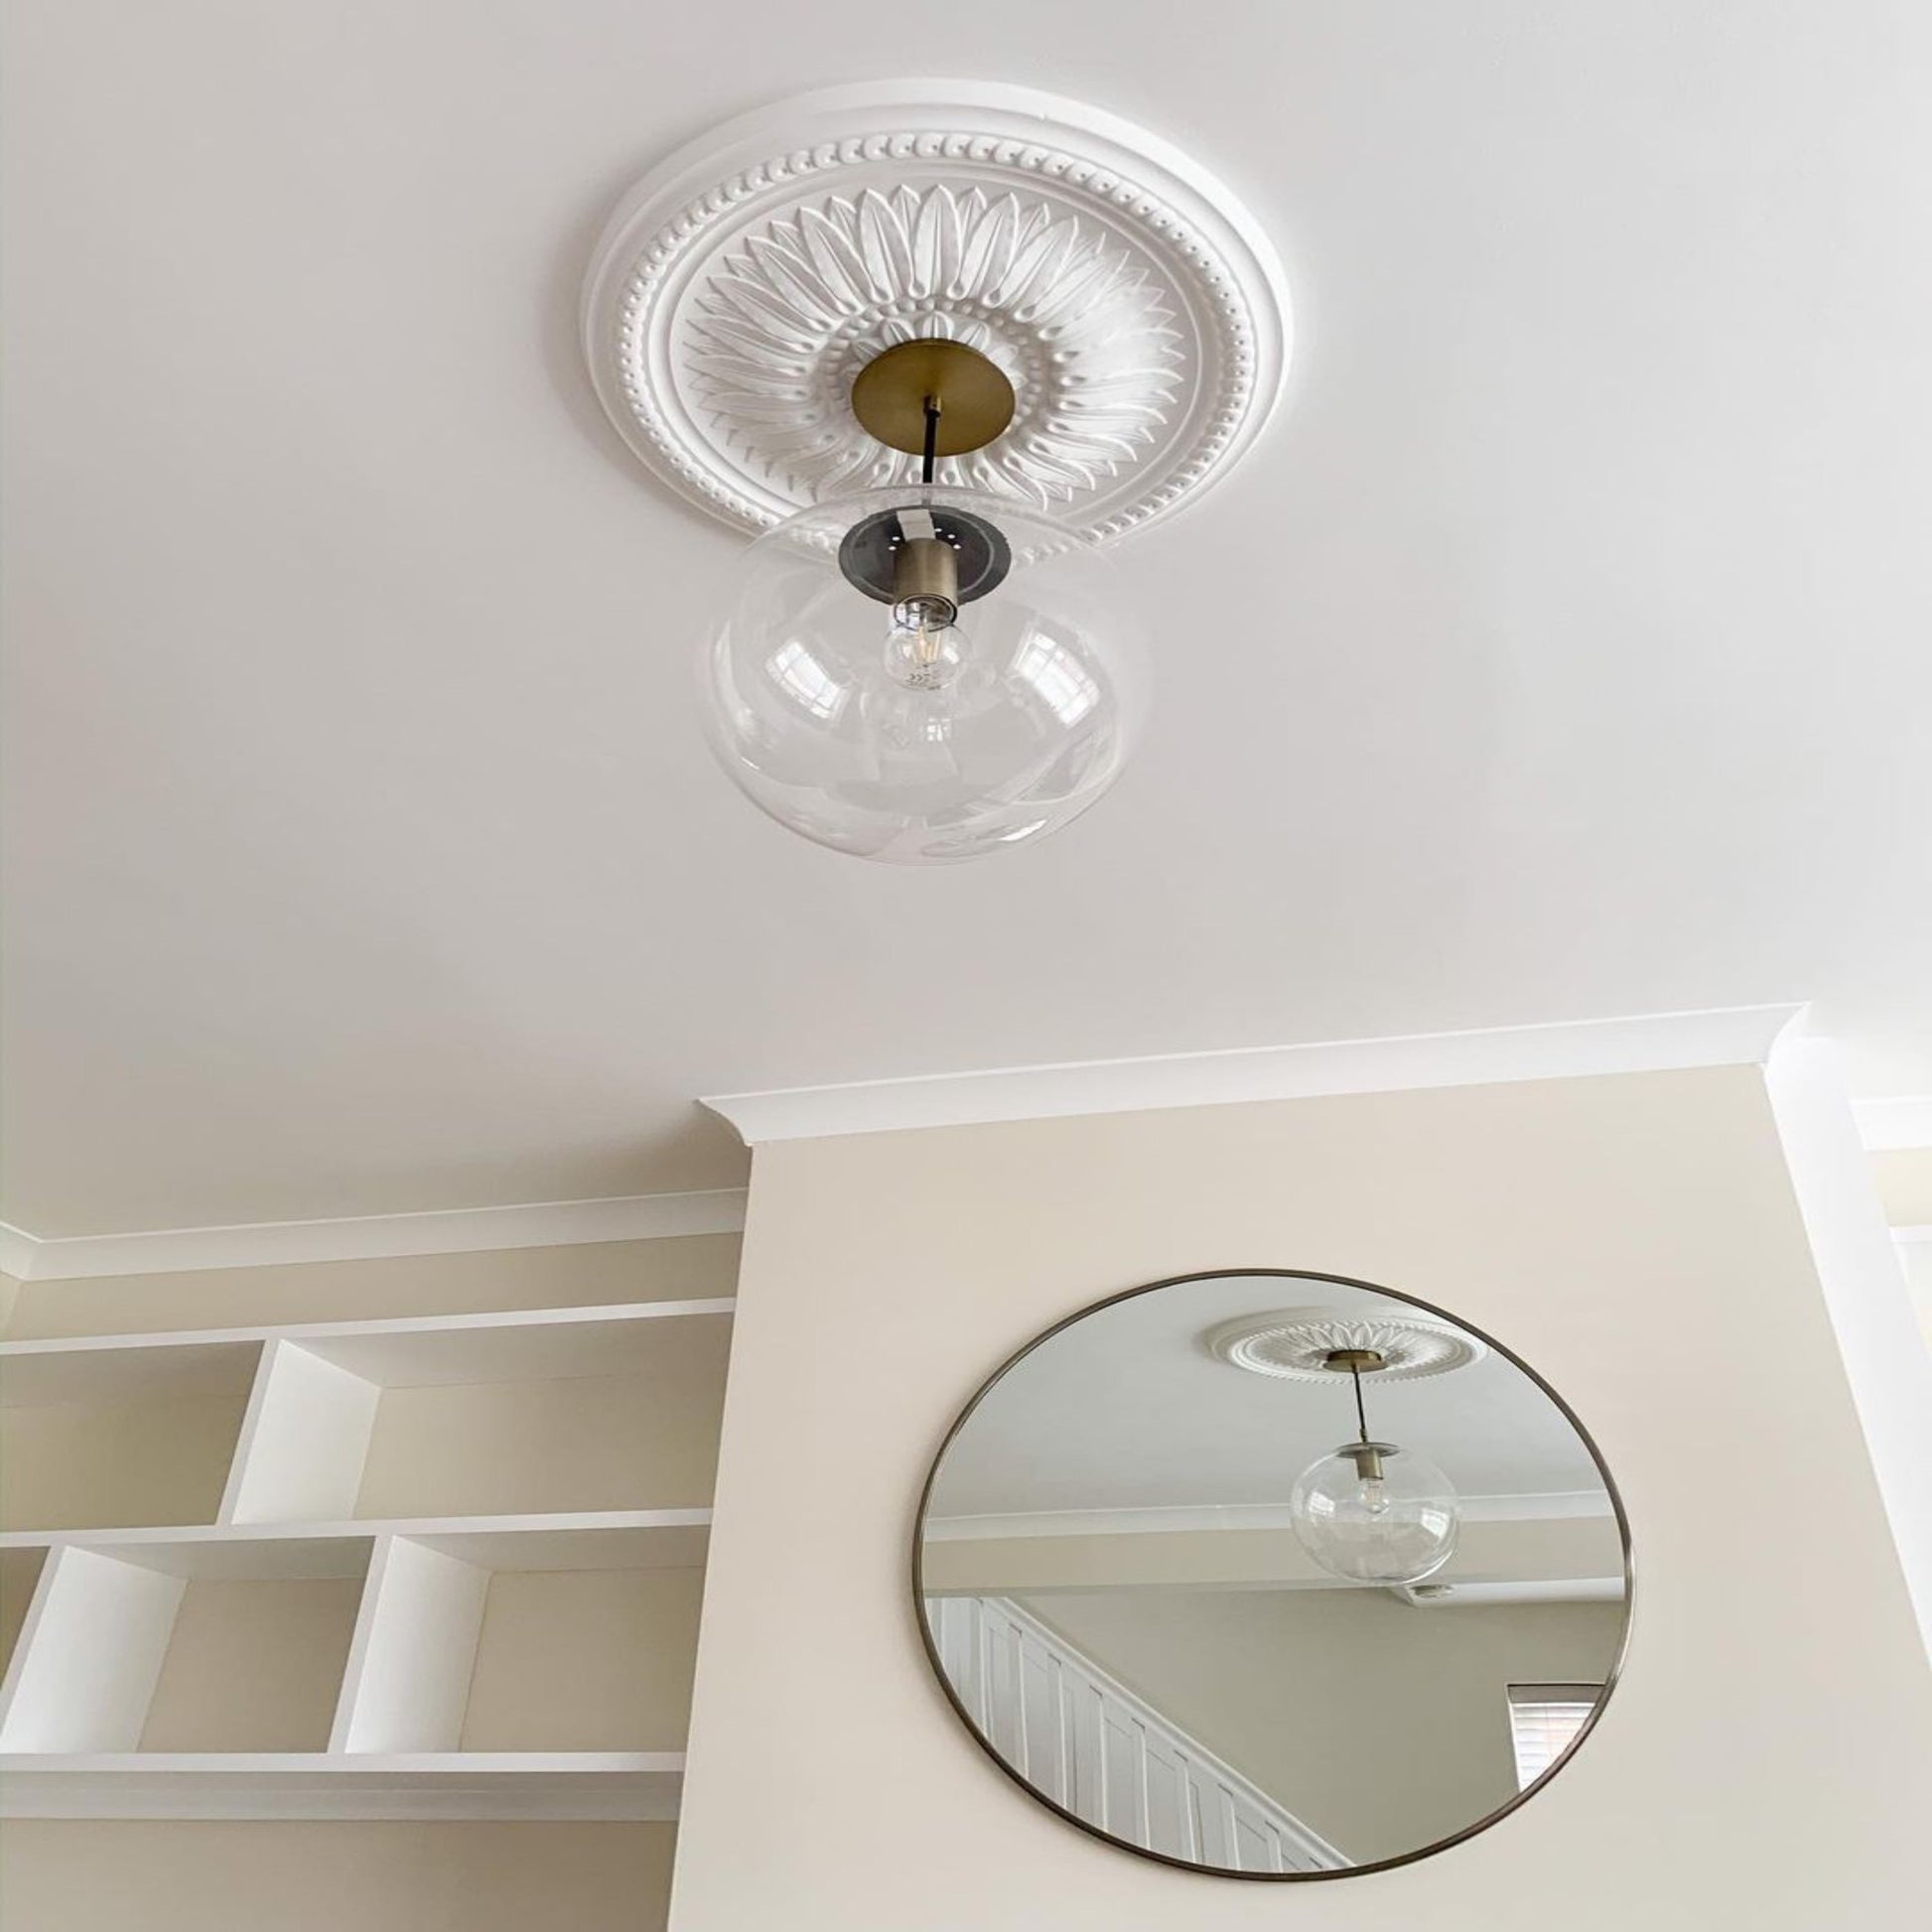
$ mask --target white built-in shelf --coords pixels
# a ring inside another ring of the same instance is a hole
[[[673,1818],[676,1810],[732,1300],[709,1300],[1,1343],[0,1598],[0,1814],[43,1817],[415,1818]]]
[[[37,1532],[533,1514],[695,1507],[709,1501],[732,1300],[714,1299],[569,1309],[0,1343],[0,1532]]]
[[[733,1297],[414,1317],[0,1341],[0,1404],[15,1406],[98,1396],[118,1384],[189,1392],[231,1384],[238,1369],[245,1380],[261,1347],[276,1341],[298,1344],[375,1383],[393,1385],[619,1374],[648,1350],[647,1331],[637,1324],[684,1317],[730,1315],[736,1308]]]
[[[682,1752],[416,1753],[350,1755],[324,1753],[137,1753],[0,1754],[0,1783],[7,1817],[71,1818],[329,1820],[333,1819],[669,1820],[676,1817],[684,1760]]]
[[[712,1514],[708,1507],[641,1511],[582,1511],[509,1516],[463,1516],[301,1523],[260,1523],[0,1533],[0,1550],[45,1550],[69,1542],[184,1576],[344,1577],[362,1574],[369,1544],[377,1536],[401,1536],[497,1570],[540,1570],[678,1568],[703,1564]]]

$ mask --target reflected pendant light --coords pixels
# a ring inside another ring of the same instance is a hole
[[[832,88],[770,105],[705,134],[654,168],[617,210],[598,245],[584,299],[585,347],[601,401],[629,447],[659,479],[710,512],[755,533],[702,646],[700,690],[709,743],[731,779],[765,813],[816,844],[869,859],[919,865],[964,860],[1036,842],[1091,806],[1120,775],[1145,708],[1146,682],[1132,610],[1112,588],[1104,545],[1181,507],[1252,446],[1278,399],[1289,356],[1286,293],[1270,243],[1228,190],[1167,142],[1100,109],[1006,83],[912,80]]]
[[[1311,1558],[1330,1574],[1350,1582],[1382,1586],[1412,1585],[1438,1573],[1454,1553],[1459,1524],[1456,1492],[1446,1473],[1414,1449],[1370,1439],[1360,1378],[1385,1366],[1382,1352],[1365,1347],[1328,1350],[1324,1366],[1351,1375],[1359,1435],[1305,1469],[1291,1491],[1290,1510],[1295,1533]]]

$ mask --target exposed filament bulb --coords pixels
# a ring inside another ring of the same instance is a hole
[[[912,690],[938,690],[953,682],[963,659],[967,642],[957,625],[958,569],[956,555],[950,543],[934,535],[906,538],[897,546],[894,559],[896,600],[893,605],[893,626],[887,638],[887,668],[897,681]]]

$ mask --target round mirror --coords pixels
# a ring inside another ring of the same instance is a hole
[[[929,1656],[958,1714],[1002,1769],[1065,1819],[1112,1843],[1169,1863],[1245,1877],[1306,1880],[1382,1867],[1436,1852],[1504,1817],[1578,1749],[1610,1693],[1626,1637],[1630,1576],[1627,1525],[1610,1475],[1578,1419],[1538,1375],[1500,1343],[1423,1303],[1371,1284],[1287,1270],[1190,1276],[1118,1295],[1049,1329],[998,1369],[953,1425],[928,1477],[914,1544],[914,1587]]]

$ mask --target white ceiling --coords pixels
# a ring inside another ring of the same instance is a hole
[[[1910,5],[1654,7],[1215,0],[1186,18],[1149,0],[990,0],[962,15],[897,17],[871,0],[686,9],[616,0],[20,0],[7,10],[7,602],[12,858],[8,1217],[44,1236],[734,1185],[744,1155],[693,1095],[895,1074],[1810,998],[1865,1092],[1932,1092],[1932,254],[1923,243],[1932,155],[1932,9]],[[579,361],[574,311],[588,247],[618,194],[668,146],[769,96],[927,66],[1080,94],[1175,138],[1241,190],[1278,242],[1297,292],[1300,349],[1287,413],[1208,503],[1119,553],[1159,640],[1158,725],[1114,798],[1041,850],[932,874],[870,867],[807,847],[759,819],[710,767],[693,717],[687,655],[737,539],[649,484],[600,415]]]
[[[1357,1433],[1347,1378],[1323,1385],[1239,1371],[1210,1353],[1203,1336],[1223,1322],[1295,1308],[1415,1318],[1407,1304],[1347,1286],[1268,1277],[1187,1281],[1105,1309],[1048,1340],[996,1383],[947,1451],[930,1507],[935,1518],[1120,1509],[1284,1505],[1296,1475]],[[1363,1384],[1371,1436],[1428,1455],[1465,1497],[1601,1493],[1602,1482],[1586,1446],[1555,1404],[1508,1360],[1494,1353],[1450,1373],[1422,1380]]]

